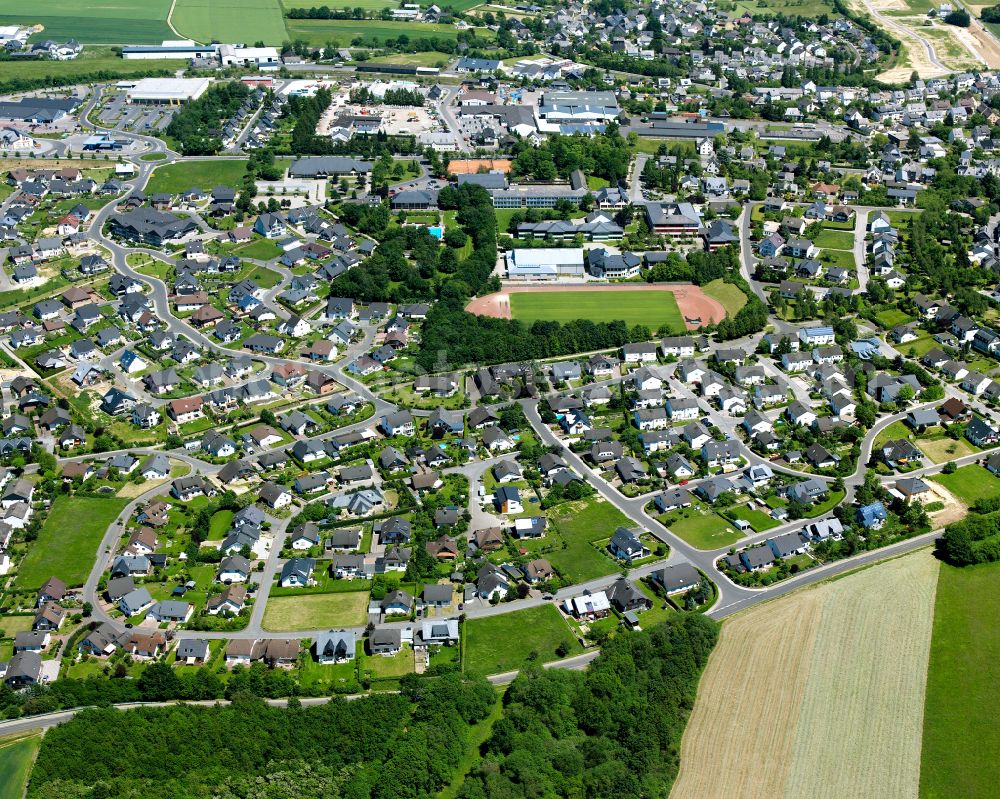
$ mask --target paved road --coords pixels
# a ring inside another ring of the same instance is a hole
[[[671,547],[668,558],[629,571],[631,577],[640,578],[665,565],[686,560],[712,577],[719,587],[719,599],[710,614],[718,618],[882,557],[923,545],[929,537],[907,541],[884,550],[820,567],[766,589],[749,589],[734,585],[715,568],[715,561],[726,549],[707,551],[696,549],[651,517],[644,509],[652,495],[628,499],[599,476],[579,456],[565,448],[561,439],[540,420],[536,400],[525,400],[521,403],[530,424],[545,444],[559,447],[565,460],[606,499],[635,523],[642,526]],[[103,235],[102,230],[117,201],[99,210],[87,233],[111,252],[114,269],[149,286],[149,296],[157,313],[175,334],[183,335],[205,349],[227,357],[236,354],[173,315],[168,302],[169,289],[162,280],[134,271],[125,260],[130,252],[145,252],[164,261],[160,253],[142,248],[125,247]],[[336,363],[321,366],[292,357],[253,356],[268,366],[295,361],[324,372],[374,405],[376,417],[397,407],[379,397],[343,370],[356,355],[371,348],[375,332],[368,328],[363,342],[348,348]],[[261,623],[272,578],[281,565],[280,553],[288,522],[279,520],[274,526],[275,541],[266,563],[249,627],[240,633],[177,632],[179,638],[256,638],[264,634]],[[83,594],[94,606],[96,620],[109,618],[101,609],[95,590],[120,535],[120,524],[131,516],[138,505],[164,490],[158,486],[130,502],[117,522],[107,530]],[[751,278],[755,261],[749,239],[751,204],[747,204],[740,218],[742,269],[753,291],[766,300],[765,288]],[[867,434],[856,471],[845,479],[849,499],[862,480],[876,434],[904,414],[897,414],[882,420]],[[537,594],[524,599],[495,606],[477,602],[464,611],[470,617],[495,615],[546,602]],[[476,484],[493,459],[457,468],[470,478],[472,511],[477,513]],[[604,589],[614,579],[614,575],[563,589],[554,597],[556,602],[588,589]],[[160,165],[132,158],[139,172],[131,182],[131,190],[143,189],[154,167]],[[740,547],[802,526],[801,520],[741,539]],[[736,430],[739,419],[715,413],[714,420],[731,439],[740,440]],[[750,451],[741,441],[744,457],[751,463],[765,463],[775,470],[800,475],[798,471],[772,463]],[[202,473],[212,474],[219,468],[179,453],[170,453]],[[441,116],[449,126],[456,124],[449,102],[455,90],[449,89],[440,102]],[[130,134],[172,161],[178,157],[157,140]],[[371,419],[325,434],[321,438],[372,426]],[[729,344],[752,352],[760,338],[756,336]],[[568,662],[569,667],[581,666],[594,656],[590,653]],[[480,509],[480,522],[492,522],[494,518]],[[320,630],[295,632],[296,637],[308,637]],[[673,389],[682,393],[690,390],[674,381]],[[855,230],[864,229],[864,219],[860,214]],[[918,473],[931,473],[941,466],[930,466]],[[283,284],[291,273],[281,270]],[[635,173],[642,171],[637,161]],[[271,290],[269,300],[278,292]]]

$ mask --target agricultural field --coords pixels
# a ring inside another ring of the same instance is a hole
[[[555,651],[564,641],[570,649],[569,656],[581,653],[582,648],[557,610],[551,603],[518,611],[468,620],[464,626],[465,643],[464,670],[470,673],[487,675],[507,672],[521,668],[535,652],[541,663],[559,659]]]
[[[56,576],[70,586],[82,586],[93,565],[99,545],[107,529],[128,502],[118,498],[78,497],[58,496],[54,501],[36,541],[32,543],[18,571],[16,583],[19,588],[33,589],[39,587],[51,576]]]
[[[696,703],[682,742],[680,771],[671,796],[728,799],[878,797],[882,799],[910,799],[917,795],[924,699],[939,564],[928,550],[922,550],[763,605],[727,620],[700,684]]]
[[[380,43],[405,35],[412,40],[426,38],[456,39],[459,31],[454,26],[416,22],[397,22],[377,20],[287,20],[288,35],[284,38],[295,40],[301,39],[313,46],[324,46],[330,42],[342,47],[350,45],[354,39],[374,40]],[[477,34],[482,35],[478,28]]]
[[[238,188],[246,171],[246,160],[216,160],[214,161],[190,161],[170,164],[157,168],[151,176],[146,190],[150,193],[163,192],[173,194],[178,194],[190,188],[200,188],[207,191],[218,185]]]
[[[334,593],[306,594],[291,596],[273,596],[268,599],[263,620],[263,628],[270,630],[302,630],[362,626],[366,623],[369,594],[366,590]]]
[[[106,46],[86,47],[84,51],[77,59],[69,61],[10,60],[4,62],[0,77],[0,81],[18,79],[34,79],[47,76],[64,77],[68,80],[82,76],[104,71],[111,71],[124,75],[142,73],[161,69],[173,71],[187,67],[187,62],[180,60],[146,61],[127,61],[114,54],[111,48]],[[7,17],[0,15],[0,25],[6,24]]]
[[[942,564],[939,575],[926,692],[921,760],[920,795],[923,799],[944,799],[955,796],[971,799],[985,799],[996,795],[996,763],[984,763],[983,754],[1000,752],[1000,728],[995,721],[1000,681],[1000,627],[996,624],[1000,615],[1000,562],[960,568]]]
[[[1000,495],[1000,479],[976,463],[959,468],[952,474],[940,474],[934,475],[930,478],[943,486],[960,500],[969,506],[981,499],[992,499]]]
[[[0,739],[0,799],[22,799],[34,760],[42,740],[41,734],[21,737],[13,737],[6,739]]]
[[[85,44],[157,44],[174,36],[165,22],[172,0],[147,0],[141,3],[134,0],[103,0],[98,5],[82,0],[34,0],[30,3],[17,2],[17,0],[0,0],[0,25],[20,24],[25,25],[38,24],[44,26],[44,30],[33,38],[64,40],[74,38]],[[11,63],[4,63],[3,76],[10,77]],[[50,69],[61,66],[59,62],[43,62]],[[77,61],[61,63],[68,67],[78,65]],[[151,68],[147,62],[142,68]]]
[[[512,316],[528,324],[539,320],[565,322],[580,319],[586,319],[596,322],[607,322],[623,319],[628,326],[644,325],[654,331],[664,325],[679,332],[686,328],[673,293],[668,291],[652,290],[641,292],[630,292],[607,290],[595,292],[569,292],[551,291],[513,292],[509,295]]]
[[[176,0],[170,20],[180,34],[201,42],[219,41],[252,44],[260,39],[269,45],[279,45],[290,37],[286,34],[284,17],[279,0]]]

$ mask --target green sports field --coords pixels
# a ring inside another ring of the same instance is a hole
[[[41,24],[45,29],[33,38],[63,40],[74,38],[83,43],[141,44],[158,43],[165,39],[175,38],[166,23],[171,0],[102,0],[98,3],[91,3],[84,0],[33,0],[27,3],[16,0],[0,0],[0,25],[25,24]],[[5,64],[3,72],[9,67]]]
[[[181,35],[203,42],[218,41],[251,44],[259,40],[271,45],[279,45],[288,38],[281,6],[279,0],[177,0],[170,20]]]
[[[512,316],[528,324],[539,320],[565,322],[580,319],[602,322],[622,320],[629,326],[644,325],[654,332],[664,325],[677,332],[682,332],[686,329],[673,292],[651,289],[643,292],[621,291],[610,289],[595,292],[552,291],[513,292],[509,295]]]

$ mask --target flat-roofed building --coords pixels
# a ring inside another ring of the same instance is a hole
[[[560,277],[582,277],[584,273],[583,249],[579,248],[543,248],[541,249],[521,249],[511,250],[507,256],[507,269],[509,278],[514,279],[554,280]]]
[[[211,82],[209,78],[143,78],[125,92],[129,103],[176,105],[200,98],[207,90]]]

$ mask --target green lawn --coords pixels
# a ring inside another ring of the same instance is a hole
[[[30,4],[15,0],[0,0],[0,25],[25,24],[41,24],[45,30],[32,39],[47,38],[64,41],[72,37],[85,44],[158,44],[165,39],[175,38],[165,23],[171,0],[149,0],[143,3],[132,0],[103,0],[98,5],[84,0],[33,0]],[[43,61],[34,63],[53,72],[78,64],[87,54],[86,49],[79,59],[66,62]],[[0,75],[9,79],[20,65],[15,62],[5,62]],[[173,62],[157,62],[153,67],[150,62],[139,61],[130,63],[141,65],[141,69],[159,68]],[[117,64],[130,64],[118,58]]]
[[[970,506],[980,499],[992,499],[1000,494],[1000,479],[976,463],[959,468],[952,474],[937,474],[930,478],[941,484],[959,499]]]
[[[239,246],[233,250],[233,253],[243,258],[258,260],[270,260],[281,255],[281,249],[274,241],[263,238],[258,238],[244,245]]]
[[[215,39],[225,42],[240,42],[252,44],[259,39],[270,45],[280,45],[285,39],[294,38],[287,35],[280,0],[177,0],[170,20],[181,35],[203,42],[209,42]]]
[[[953,796],[968,799],[986,799],[997,795],[996,757],[1000,749],[1000,726],[996,719],[1000,673],[1000,592],[1000,563],[957,568],[942,563],[939,575],[926,692],[919,796],[923,799],[945,799]]]
[[[736,285],[727,282],[720,278],[702,286],[703,293],[717,300],[724,306],[727,316],[734,317],[743,307],[747,301],[747,297]]]
[[[806,512],[806,516],[811,517],[817,517],[828,512],[838,505],[844,498],[845,492],[841,491],[831,491],[827,499],[813,506]]]
[[[569,656],[578,654],[583,650],[557,609],[551,604],[488,617],[468,620],[465,624],[465,671],[476,674],[494,674],[520,669],[534,652],[542,663],[558,659],[555,651],[563,641],[570,647]]]
[[[888,441],[902,439],[908,439],[913,433],[912,429],[908,427],[901,421],[895,421],[878,433],[875,439],[874,444],[876,448],[880,447]]]
[[[232,188],[238,188],[246,171],[246,160],[191,161],[168,164],[155,169],[148,183],[147,192],[151,194],[159,192],[178,194],[191,188],[199,188],[209,190],[218,185],[228,186]]]
[[[369,596],[367,591],[315,594],[304,594],[300,596],[290,596],[270,597],[267,602],[262,626],[269,630],[306,630],[313,629],[363,626],[367,620],[367,611]]]
[[[224,538],[229,528],[235,513],[230,510],[218,510],[212,517],[210,521],[209,538],[213,540]]]
[[[4,740],[0,740],[0,799],[22,799],[35,757],[41,743],[41,735],[33,735],[27,737],[11,738]]]
[[[632,522],[612,505],[600,499],[558,506],[550,512],[550,526],[542,543],[551,545],[553,550],[543,554],[562,577],[574,584],[614,573],[619,568],[609,554],[604,554],[595,547],[592,542],[610,537],[618,526],[632,527]]]
[[[854,236],[853,232],[824,229],[814,238],[813,242],[816,246],[825,249],[852,250],[854,245]]]
[[[33,589],[39,587],[51,576],[59,577],[69,586],[82,585],[93,566],[100,542],[108,528],[128,502],[115,497],[108,498],[59,496],[54,501],[48,516],[40,531],[37,539],[31,546],[19,569],[16,582],[19,588]]]
[[[853,252],[849,250],[823,249],[820,254],[818,260],[828,266],[835,266],[850,270],[856,269],[856,264],[854,258]]]
[[[894,308],[890,308],[877,312],[876,318],[880,325],[889,330],[898,325],[908,323],[914,320],[914,317],[901,310]]]
[[[653,289],[643,292],[627,292],[608,289],[591,292],[536,291],[510,294],[511,310],[514,318],[530,324],[538,320],[566,322],[578,319],[586,319],[596,322],[607,322],[623,319],[628,326],[644,325],[654,332],[664,325],[677,332],[683,332],[686,327],[672,292]]]
[[[751,509],[744,506],[740,506],[731,510],[731,516],[735,519],[739,519],[747,521],[751,526],[755,532],[763,532],[779,525],[779,522],[768,514],[756,509]]]
[[[687,518],[681,518],[666,524],[670,531],[694,547],[707,550],[723,548],[739,540],[744,535],[736,530],[731,523],[714,513],[702,514],[694,512]]]

